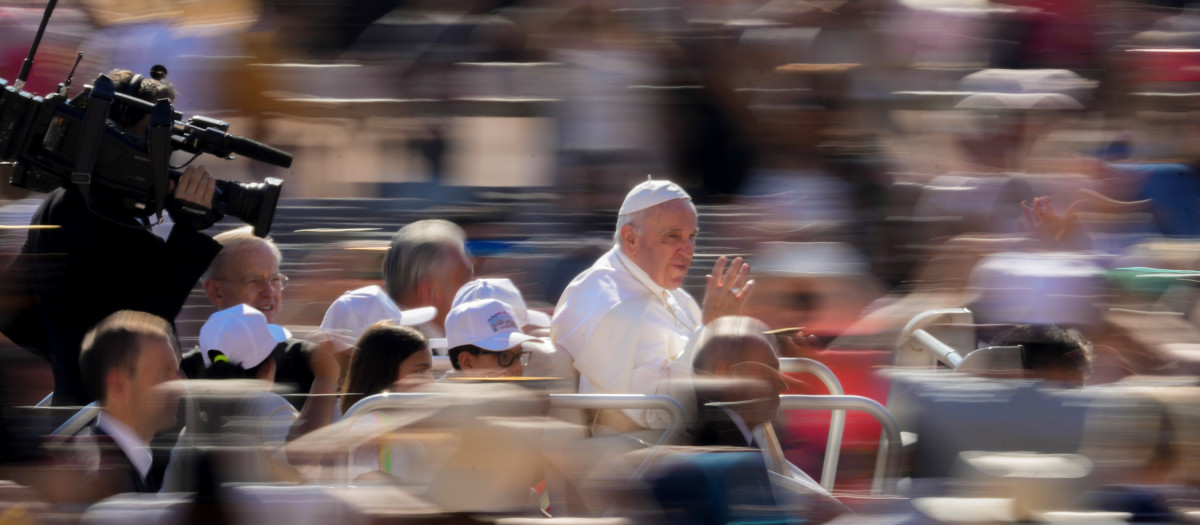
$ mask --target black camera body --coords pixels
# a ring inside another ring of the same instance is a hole
[[[227,133],[228,123],[199,116],[183,121],[166,100],[154,104],[114,91],[112,80],[103,75],[81,95],[69,100],[60,92],[41,97],[16,89],[0,78],[0,160],[14,163],[9,183],[32,191],[49,192],[59,187],[73,185],[81,190],[93,213],[115,220],[131,217],[145,219],[162,212],[168,199],[168,181],[181,175],[169,165],[170,152],[180,150],[198,155],[206,153],[228,158],[235,154],[289,168],[292,156],[267,145]],[[211,208],[218,213],[232,215],[254,226],[256,236],[268,235],[283,181],[270,177],[262,183],[246,184],[219,180]],[[127,105],[151,115],[151,124],[145,139],[133,135],[107,119],[112,104]]]

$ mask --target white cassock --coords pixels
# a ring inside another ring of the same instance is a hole
[[[615,247],[571,282],[558,302],[551,325],[551,339],[569,353],[579,374],[579,393],[648,394],[672,395],[680,393],[668,387],[668,383],[691,378],[690,344],[703,326],[701,309],[689,294],[681,290],[667,290],[658,285],[629,258]],[[667,425],[666,414],[651,410],[623,410],[636,423],[649,429],[664,429]]]

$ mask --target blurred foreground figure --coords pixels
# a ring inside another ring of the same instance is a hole
[[[777,418],[781,392],[786,389],[779,367],[778,351],[764,333],[767,327],[761,321],[745,316],[727,316],[707,324],[697,343],[694,364],[698,415],[693,427],[693,445],[747,447],[759,449],[769,471],[788,481],[776,484],[776,498],[781,504],[801,495],[814,514],[808,518],[824,521],[844,512],[845,508],[807,474],[786,460],[775,433],[773,421]]]
[[[545,418],[546,401],[527,389],[496,382],[474,383],[456,381],[431,383],[421,388],[422,396],[394,398],[368,412],[353,412],[337,423],[287,444],[287,457],[309,480],[359,480],[354,489],[367,497],[371,479],[395,483],[436,507],[433,512],[462,512],[482,514],[529,515],[538,509],[530,490],[542,477],[546,456],[555,452],[538,444],[543,432],[564,426]],[[376,470],[390,476],[370,475]],[[385,503],[372,500],[372,505]]]
[[[695,444],[702,446],[740,446],[763,447],[774,437],[763,434],[772,430],[771,423],[778,413],[780,392],[787,388],[779,373],[779,359],[775,349],[764,334],[766,325],[753,318],[730,315],[708,324],[698,343],[694,363],[697,397],[700,408],[695,428]],[[709,387],[705,379],[727,380]]]
[[[681,358],[704,323],[725,315],[739,313],[754,285],[748,278],[749,267],[739,258],[727,267],[725,258],[718,259],[708,281],[703,308],[686,292],[680,289],[694,256],[697,232],[697,213],[689,195],[677,185],[668,181],[649,180],[637,186],[627,195],[618,216],[614,247],[590,268],[575,278],[563,293],[552,320],[551,338],[573,357],[576,370],[580,373],[579,393],[668,394],[669,381],[691,377],[690,360]],[[657,412],[641,410],[600,411],[594,423],[619,432],[665,428],[667,423]]]
[[[85,385],[98,400],[101,410],[94,423],[59,446],[69,464],[85,469],[81,490],[101,497],[122,492],[155,492],[160,489],[167,457],[155,457],[149,444],[156,433],[175,424],[176,399],[161,388],[162,384],[180,377],[178,358],[172,344],[169,324],[158,316],[136,311],[120,311],[107,317],[85,336],[80,357]]]

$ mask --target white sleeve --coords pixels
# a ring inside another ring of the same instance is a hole
[[[584,334],[574,333],[575,344],[572,350],[575,368],[586,381],[600,393],[653,393],[655,386],[651,384],[648,391],[644,381],[634,382],[634,371],[638,355],[642,354],[639,323],[646,309],[645,302],[631,301],[619,303],[605,312],[597,312],[584,329]]]
[[[661,327],[646,323],[645,318],[647,303],[643,301],[627,301],[619,304],[601,315],[575,359],[575,367],[581,375],[581,393],[648,394],[670,395],[668,386],[672,363],[668,339],[676,334],[665,333]],[[625,414],[642,427],[662,430],[668,424],[665,415],[653,410],[623,410]]]

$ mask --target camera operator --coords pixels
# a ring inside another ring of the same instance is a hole
[[[55,385],[53,404],[57,406],[83,405],[93,400],[84,388],[79,363],[80,345],[86,332],[109,314],[121,310],[141,310],[173,321],[193,287],[222,247],[202,231],[221,217],[210,209],[216,182],[203,166],[187,168],[177,183],[172,185],[173,195],[166,207],[174,224],[165,241],[150,231],[145,221],[130,214],[125,217],[104,217],[90,210],[82,192],[73,183],[50,193],[35,213],[26,243],[9,273],[28,300],[25,309],[0,320],[0,329],[13,340],[48,360],[52,366]],[[136,76],[128,70],[114,70],[107,75],[114,81],[116,90],[151,102],[166,98],[174,103],[175,91],[162,66],[154,66],[149,77]],[[108,118],[133,135],[144,138],[149,122],[149,114],[115,103]]]

